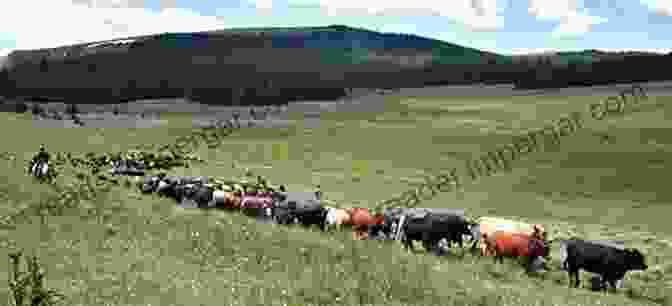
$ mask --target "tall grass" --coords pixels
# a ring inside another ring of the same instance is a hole
[[[12,269],[9,282],[9,286],[11,293],[11,298],[10,305],[17,306],[22,306],[26,305],[33,306],[46,306],[57,305],[65,301],[65,296],[56,290],[46,288],[44,282],[45,272],[38,261],[37,256],[29,257],[26,261],[26,271],[21,271],[20,266],[23,255],[21,251],[17,251],[9,255],[11,269]]]

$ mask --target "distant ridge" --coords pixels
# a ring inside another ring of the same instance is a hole
[[[71,95],[87,95],[82,100],[103,96],[108,98],[98,100],[113,101],[152,97],[162,98],[187,96],[197,100],[225,100],[217,103],[239,103],[248,98],[258,102],[264,97],[281,95],[283,99],[330,98],[340,95],[346,88],[377,88],[418,87],[448,79],[463,82],[463,74],[491,64],[510,63],[510,57],[416,35],[379,32],[342,25],[280,28],[235,28],[210,31],[179,33],[163,33],[143,36],[123,37],[112,40],[96,41],[46,49],[13,51],[9,56],[7,67],[11,72],[13,83],[22,95],[38,95],[67,101]]]
[[[130,47],[144,43],[166,41],[173,41],[177,45],[181,41],[187,44],[197,44],[201,41],[219,39],[235,36],[245,37],[268,36],[263,38],[271,39],[271,47],[298,47],[290,45],[292,38],[302,38],[302,48],[321,48],[374,49],[380,51],[397,49],[404,50],[420,50],[432,53],[438,63],[452,63],[457,62],[465,64],[469,63],[474,64],[481,63],[483,58],[494,58],[498,61],[506,61],[508,57],[497,54],[442,41],[411,34],[385,33],[342,25],[331,25],[329,26],[295,27],[241,28],[232,28],[219,30],[195,32],[169,32],[142,36],[122,37],[111,40],[95,41],[58,47],[29,50],[16,50],[9,55],[17,60],[24,57],[32,57],[28,54],[45,53],[52,53],[68,50],[73,51],[95,45],[101,45],[118,41],[132,41]],[[455,56],[455,60],[450,59]]]
[[[331,99],[340,97],[353,88],[401,88],[443,85],[515,83],[519,86],[564,86],[571,83],[589,84],[593,78],[600,78],[602,82],[624,82],[630,80],[626,75],[616,77],[605,65],[591,66],[609,59],[608,65],[620,65],[620,61],[627,59],[632,67],[657,66],[669,59],[649,57],[632,53],[616,53],[591,50],[534,55],[509,56],[411,34],[386,33],[342,25],[324,26],[236,28],[197,32],[178,32],[119,38],[43,49],[12,51],[6,59],[4,71],[0,78],[8,95],[38,97],[42,99],[75,100],[85,103],[112,103],[144,98],[187,98],[205,103],[226,104],[266,103],[270,100]],[[642,73],[637,79],[646,79],[648,74]],[[560,74],[566,79],[559,82]]]

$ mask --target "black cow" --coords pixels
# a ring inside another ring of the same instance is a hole
[[[648,267],[645,262],[644,256],[639,250],[630,248],[620,249],[613,247],[598,244],[578,239],[570,239],[572,240],[562,241],[560,246],[561,260],[561,267],[569,272],[569,287],[579,288],[579,271],[582,269],[597,274],[601,275],[602,288],[605,290],[607,281],[612,287],[616,288],[616,282],[623,278],[626,272],[632,270],[646,270]],[[574,281],[572,285],[572,277]]]
[[[319,205],[317,206],[300,207],[295,210],[294,215],[297,219],[299,223],[305,226],[317,225],[321,230],[325,230],[325,225],[327,210],[324,206]]]
[[[200,185],[186,184],[184,185],[179,185],[175,187],[177,199],[176,200],[184,207],[190,207],[192,206],[200,208],[209,208],[214,207],[213,194],[212,190],[206,186]]]
[[[392,239],[392,233],[393,235],[392,227],[388,224],[382,223],[384,224],[372,224],[368,225],[368,234],[369,238],[367,239],[376,240],[385,240]]]
[[[273,213],[274,219],[277,224],[292,224],[295,219],[294,214],[292,210],[286,207],[278,206],[274,206],[273,209]]]
[[[324,228],[327,209],[321,205],[319,201],[315,196],[313,192],[281,192],[282,196],[278,199],[280,201],[276,203],[273,212],[277,223],[284,224],[299,223],[305,226],[318,225],[322,230]]]
[[[147,193],[151,193],[155,191],[160,181],[158,177],[145,177],[143,181],[141,182],[140,186],[141,192],[147,194]]]
[[[210,208],[214,207],[213,194],[212,190],[206,186],[202,185],[195,185],[192,190],[193,190],[191,194],[190,199],[194,200],[197,204],[199,208]]]
[[[158,184],[156,188],[156,193],[162,196],[165,196],[174,199],[179,202],[182,199],[184,190],[184,185],[180,183],[179,178],[173,177],[164,177]]]
[[[320,227],[323,231],[325,227],[325,220],[327,212],[327,209],[320,205],[302,206],[296,204],[296,202],[290,201],[289,202],[275,207],[274,212],[276,222],[280,224],[287,224],[298,223],[307,226],[316,225]]]
[[[403,244],[408,248],[413,249],[412,241],[422,241],[423,245],[427,251],[433,250],[441,239],[446,239],[449,243],[456,242],[461,247],[463,247],[463,240],[462,235],[471,235],[470,224],[466,221],[464,217],[457,215],[438,215],[428,214],[421,218],[413,218],[409,219],[402,225],[403,237]]]

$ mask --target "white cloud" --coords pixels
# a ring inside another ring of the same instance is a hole
[[[506,55],[529,55],[548,54],[552,54],[558,52],[567,52],[572,51],[577,52],[586,50],[584,49],[579,49],[575,48],[571,49],[559,48],[561,49],[547,48],[519,48],[515,49],[509,49],[505,50],[501,49],[494,50],[482,49],[482,50],[494,52]],[[626,48],[597,48],[597,50],[607,52],[627,52],[631,51],[638,52],[649,52],[663,54],[667,54],[672,52],[672,49],[668,48],[660,48],[656,49],[654,48],[648,49]]]
[[[602,23],[607,22],[606,18],[597,16],[589,15],[586,10],[578,11],[575,0],[529,0],[528,12],[539,20],[554,21],[558,21],[561,23],[552,31],[552,36],[556,37],[579,36],[590,31],[591,26]]]
[[[375,15],[392,15],[401,16],[413,14],[427,14],[443,16],[461,23],[474,30],[493,30],[499,28],[503,25],[503,19],[498,15],[503,9],[502,0],[416,0],[412,1],[404,0],[287,0],[289,4],[308,5],[318,5],[323,8],[328,15],[356,15],[360,14]],[[272,6],[272,0],[248,0],[258,8],[268,8]]]
[[[413,24],[403,23],[399,23],[395,24],[387,24],[383,25],[378,29],[382,32],[393,33],[414,34],[418,33],[418,31],[417,26]]]
[[[256,7],[257,9],[264,10],[269,10],[273,8],[273,0],[254,0],[253,3]]]
[[[658,13],[665,15],[672,16],[672,1],[668,0],[640,0],[640,2],[644,5],[648,7],[652,10]]]
[[[16,0],[10,5],[4,5],[0,13],[0,29],[12,29],[1,35],[9,35],[15,42],[14,49],[25,49],[48,48],[71,44],[121,38],[129,36],[144,35],[168,32],[187,32],[220,29],[224,27],[223,21],[213,16],[203,16],[189,9],[167,8],[160,11],[154,11],[137,6],[143,1],[131,0],[76,0],[22,1]],[[12,51],[7,49],[0,49],[0,55]]]
[[[85,5],[92,8],[122,8],[126,7],[143,8],[144,6],[144,0],[70,0],[74,4],[80,4]]]
[[[551,54],[557,52],[557,49],[549,48],[515,48],[517,49],[501,50],[497,50],[492,52],[500,52],[501,54],[512,55],[521,55],[542,54]]]

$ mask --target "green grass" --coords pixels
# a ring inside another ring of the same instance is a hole
[[[325,114],[318,128],[309,130],[299,126],[272,130],[240,130],[217,149],[200,148],[198,154],[210,163],[173,171],[177,173],[239,177],[245,166],[273,181],[287,184],[290,189],[306,189],[320,183],[326,196],[344,205],[372,206],[409,188],[406,180],[414,180],[427,171],[458,167],[462,173],[464,160],[511,141],[511,137],[536,128],[573,111],[583,111],[585,128],[563,139],[557,151],[533,153],[513,164],[513,171],[466,183],[462,191],[440,195],[421,206],[466,208],[470,214],[508,216],[546,224],[554,236],[574,234],[591,239],[620,239],[645,251],[650,270],[628,274],[624,290],[606,294],[567,289],[567,277],[553,261],[553,270],[544,276],[530,277],[511,262],[500,266],[468,254],[442,257],[404,252],[398,244],[350,241],[348,233],[329,235],[314,231],[257,223],[235,213],[179,210],[172,202],[116,187],[108,197],[42,220],[29,213],[0,228],[0,257],[5,258],[12,245],[38,255],[47,272],[46,286],[67,295],[69,305],[359,305],[669,305],[672,294],[672,231],[668,220],[672,210],[664,166],[672,162],[667,152],[672,149],[672,138],[665,114],[670,98],[650,98],[643,110],[600,121],[590,119],[586,106],[601,97],[431,98],[388,98],[386,112],[361,114],[343,113]],[[123,149],[140,144],[169,142],[175,137],[189,132],[181,115],[161,116],[171,122],[171,129],[34,129],[27,116],[1,113],[2,139],[12,139],[2,150],[14,152],[27,161],[42,141],[51,151],[98,152]],[[0,161],[0,215],[9,217],[36,205],[51,194],[47,187],[37,185],[23,174],[24,162]],[[599,135],[606,133],[615,138],[612,143],[602,144]],[[0,266],[2,274],[11,271],[6,262]],[[8,298],[8,289],[2,288],[0,300]],[[584,286],[589,275],[583,273]],[[557,245],[552,255],[558,257]]]

